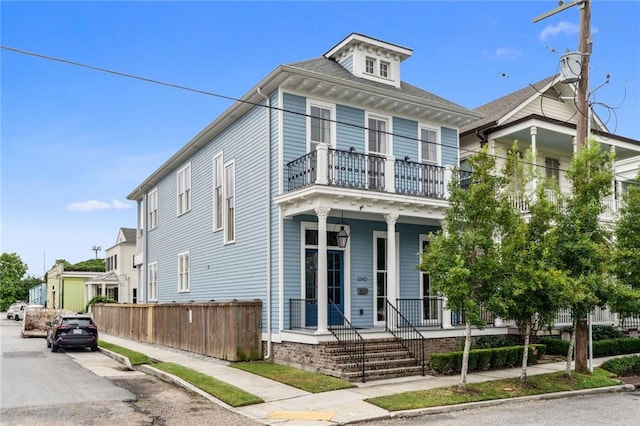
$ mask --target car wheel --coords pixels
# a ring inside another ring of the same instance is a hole
[[[58,346],[59,345],[53,344],[51,346],[51,351],[54,352],[58,352],[59,349]]]
[[[98,351],[98,346],[97,344],[92,346],[90,347],[92,348],[90,348],[92,352]]]
[[[19,321],[20,320],[18,316],[14,316],[15,321]]]

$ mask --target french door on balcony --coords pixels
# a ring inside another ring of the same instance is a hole
[[[384,119],[368,117],[368,131],[367,135],[368,143],[367,148],[368,152],[367,163],[367,188],[373,190],[380,190],[384,188],[384,174],[385,158],[389,152],[388,135],[388,121]]]
[[[342,324],[342,316],[335,311],[337,309],[344,314],[344,255],[343,251],[331,250],[327,250],[327,281],[328,297],[329,301],[334,303],[335,307],[329,303],[328,310],[328,324],[329,326]],[[305,299],[308,301],[305,304],[305,325],[308,327],[317,326],[317,318],[318,310],[317,302],[313,303],[308,302],[311,300],[317,301],[318,285],[317,279],[318,275],[318,249],[307,248],[305,252]]]

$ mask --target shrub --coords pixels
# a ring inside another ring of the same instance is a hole
[[[596,341],[612,339],[617,339],[625,337],[621,331],[614,327],[610,325],[592,325],[592,337],[593,341]]]
[[[640,375],[640,356],[629,356],[611,359],[604,362],[601,366],[602,368],[615,374],[619,376],[627,376]]]
[[[568,352],[569,346],[570,341],[565,341],[558,338],[546,337],[540,339],[540,342],[546,346],[546,352],[551,355],[557,355],[566,356]]]
[[[103,304],[110,303],[118,303],[117,301],[108,297],[104,296],[95,296],[89,301],[85,307],[85,312],[89,312],[90,307],[94,305],[94,304],[98,304],[105,303]]]
[[[619,353],[623,354],[627,354],[636,353],[640,352],[640,338],[622,338],[618,340],[618,347]]]
[[[522,363],[523,346],[511,346],[505,347],[485,349],[474,349],[469,352],[469,364],[468,371],[492,369],[497,369],[513,367]],[[462,358],[463,352],[459,351],[448,353],[436,353],[432,354],[429,361],[432,369],[440,374],[453,374],[461,371]],[[545,352],[546,349],[544,345],[537,344],[529,346],[528,364],[536,364]]]
[[[494,348],[511,346],[514,344],[508,340],[505,336],[491,335],[485,335],[477,338],[475,343],[475,347],[479,349]]]
[[[606,356],[613,355],[618,355],[618,339],[605,339],[607,340],[592,341],[593,352],[593,356],[596,357]]]

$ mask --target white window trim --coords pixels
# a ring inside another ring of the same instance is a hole
[[[373,321],[374,325],[383,325],[385,321],[377,321],[377,312],[375,311],[378,297],[377,290],[377,267],[376,263],[377,255],[377,238],[383,238],[388,240],[388,233],[385,231],[373,231],[372,261],[373,265],[372,273],[373,301]],[[400,236],[399,232],[396,232],[396,274],[396,282],[399,283],[400,275]],[[385,292],[388,296],[388,287]],[[387,261],[387,266],[388,268],[388,259]],[[389,273],[387,268],[387,274]],[[388,278],[387,283],[388,285]]]
[[[441,132],[439,128],[435,126],[420,123],[419,128],[420,133],[418,138],[420,143],[422,135],[422,130],[427,130],[435,132],[436,134],[435,146],[436,150],[436,160],[432,162],[433,161],[427,161],[422,158],[422,150],[420,145],[418,148],[418,153],[419,159],[417,160],[421,163],[430,164],[441,165],[442,161],[441,152],[442,143],[441,145]]]
[[[378,59],[372,56],[371,56],[366,55],[364,61],[364,69],[363,67],[364,74],[371,75],[377,75]],[[367,69],[367,63],[370,59],[373,63],[373,72],[369,72]]]
[[[191,187],[191,163],[189,163],[177,171],[176,176],[176,190],[177,216],[180,216],[190,211],[191,209],[192,190]],[[185,185],[186,199],[186,206],[184,206],[184,210],[182,210],[182,206],[180,200],[181,189],[180,186],[180,181],[179,176],[183,173],[185,173],[186,181]]]
[[[330,148],[336,148],[336,105],[313,99],[307,99],[306,112],[307,116],[306,125],[306,133],[307,137],[306,144],[306,152],[311,152],[311,109],[313,106],[321,108],[330,110],[330,133],[331,131],[330,140]]]
[[[158,224],[158,188],[154,188],[154,189],[150,191],[147,198],[148,202],[148,212],[147,223],[148,231],[157,228]]]
[[[380,60],[378,63],[378,67],[379,77],[390,80],[392,79],[391,62],[389,61]],[[386,69],[387,75],[382,75],[382,68],[383,64],[386,65]]]
[[[158,301],[158,262],[152,262],[148,264],[147,273],[147,281],[148,301]]]
[[[229,230],[227,226],[224,226],[224,245],[235,243],[236,239],[237,231],[237,177],[235,165],[235,160],[232,160],[224,164],[224,176],[223,199],[224,204],[223,211],[223,223],[226,224],[228,220],[228,213],[227,200],[228,196],[227,191],[227,169],[232,167],[234,178],[233,186],[234,192],[233,196],[234,198],[234,203],[233,209],[234,215],[233,238],[231,239],[228,238],[229,234]]]
[[[178,293],[190,292],[190,280],[191,276],[190,269],[190,261],[191,259],[189,250],[178,254]],[[186,265],[186,269],[182,268],[185,263],[183,260],[186,256],[187,261]],[[184,276],[186,272],[186,284],[184,281]]]
[[[368,137],[369,125],[369,119],[374,119],[382,121],[386,121],[387,125],[386,135],[387,151],[385,155],[387,157],[393,156],[393,122],[392,117],[376,113],[365,111],[365,151],[367,154],[371,153],[379,155],[381,153],[373,152],[369,151],[369,141]]]
[[[223,152],[220,152],[213,157],[213,166],[212,164],[213,172],[213,192],[212,196],[213,200],[213,215],[212,219],[214,232],[223,230],[224,226],[224,188],[225,178],[224,173],[225,173]],[[216,187],[220,185],[222,198],[219,206],[216,197]],[[217,223],[217,208],[221,209],[221,214],[220,223]],[[216,165],[217,163],[220,168],[220,178],[221,182],[218,182],[218,177]]]

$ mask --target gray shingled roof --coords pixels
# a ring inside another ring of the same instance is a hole
[[[536,92],[541,90],[554,80],[558,76],[552,76],[531,85],[529,85],[517,91],[490,102],[474,109],[474,111],[482,113],[485,117],[464,126],[460,130],[461,134],[481,127],[487,124],[498,120],[519,106],[530,97],[534,95]]]
[[[435,102],[458,108],[469,109],[439,96],[421,89],[403,81],[400,88],[386,84],[355,76],[333,60],[322,57],[288,64],[286,66],[314,72],[332,77],[341,79],[352,82],[368,85],[382,89],[423,99],[428,101]]]
[[[121,228],[122,231],[126,241],[129,242],[135,242],[136,240],[136,229],[134,228]]]

